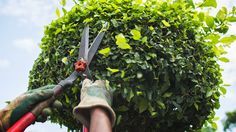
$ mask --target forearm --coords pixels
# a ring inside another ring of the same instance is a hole
[[[89,128],[90,132],[112,132],[112,126],[114,126],[116,117],[115,113],[111,107],[112,101],[112,91],[107,82],[103,80],[97,80],[93,83],[90,79],[85,79],[82,86],[81,93],[81,100],[79,104],[73,109],[73,113],[76,119],[78,119],[82,124],[88,128]]]
[[[106,110],[100,107],[96,107],[92,109],[91,112],[90,132],[112,132],[112,126],[108,113],[105,111]]]

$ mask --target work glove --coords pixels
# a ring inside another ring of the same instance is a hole
[[[53,88],[56,86],[54,85],[48,85],[37,89],[31,90],[30,90],[19,96],[9,103],[5,108],[0,111],[0,131],[3,132],[1,131],[5,132],[7,130],[17,121],[23,116],[27,113],[31,111],[37,104],[48,99],[53,96],[54,93]],[[50,108],[46,108],[40,113],[42,114],[38,116],[36,121],[45,122],[47,119],[47,117],[51,112]],[[47,105],[50,107],[58,107],[62,106],[60,102],[56,101],[52,104]]]
[[[109,84],[102,80],[98,80],[93,83],[91,80],[87,79],[86,78],[83,82],[81,92],[81,102],[73,109],[73,113],[76,119],[80,121],[80,122],[88,128],[89,128],[90,124],[90,111],[95,107],[101,107],[105,109],[108,113],[112,126],[114,126],[115,121],[116,117],[115,113],[111,107],[112,101],[112,91],[109,85]]]

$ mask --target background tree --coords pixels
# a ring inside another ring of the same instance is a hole
[[[229,130],[232,128],[236,127],[236,109],[235,111],[229,112],[226,113],[226,118],[223,122],[224,127],[224,131]]]
[[[236,35],[224,36],[227,33],[229,24],[236,21],[236,11],[235,7],[230,11],[224,6],[214,17],[208,12],[201,10],[204,8],[214,8],[218,5],[215,0],[206,0],[195,5],[191,0],[162,1],[148,0],[145,3],[140,0],[85,0],[86,4],[79,2],[68,12],[62,8],[64,15],[61,17],[59,8],[56,12],[59,18],[45,28],[45,34],[40,45],[42,52],[37,59],[31,72],[29,86],[34,88],[51,83],[57,83],[62,79],[66,77],[74,70],[73,64],[76,60],[80,43],[81,33],[85,25],[89,24],[91,28],[90,35],[95,37],[104,22],[109,22],[110,26],[100,47],[99,53],[98,53],[90,66],[94,79],[107,79],[115,90],[113,107],[117,115],[116,125],[113,131],[189,131],[200,130],[204,123],[210,124],[213,129],[217,129],[217,125],[214,121],[215,109],[220,108],[219,99],[220,95],[225,94],[226,90],[223,83],[220,67],[218,61],[228,62],[229,60],[222,55],[226,54],[224,48],[229,46],[236,39]],[[60,98],[63,103],[63,109],[58,111],[54,111],[50,120],[66,126],[72,130],[77,130],[81,128],[72,116],[72,108],[78,104],[80,87],[80,78],[71,89],[66,91]],[[65,4],[65,0],[63,0],[61,5]]]

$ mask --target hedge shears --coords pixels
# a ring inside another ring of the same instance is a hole
[[[34,107],[31,111],[26,114],[20,119],[10,128],[6,131],[9,132],[23,132],[28,126],[32,124],[41,113],[43,109],[47,107],[49,103],[50,104],[53,103],[58,96],[66,89],[70,87],[71,87],[74,82],[78,77],[82,77],[82,82],[84,78],[88,78],[91,79],[91,75],[89,70],[89,66],[101,42],[108,27],[108,23],[105,23],[102,29],[98,34],[92,43],[90,47],[89,46],[89,26],[86,26],[83,31],[79,50],[79,55],[77,60],[74,64],[75,69],[73,73],[70,76],[63,80],[58,83],[59,84],[54,87],[54,95],[50,98],[47,100],[40,103]],[[88,132],[88,128],[83,127],[83,132]]]

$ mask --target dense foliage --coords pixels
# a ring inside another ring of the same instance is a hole
[[[117,120],[113,131],[159,131],[163,132],[168,131],[189,131],[196,130],[202,127],[206,120],[215,128],[218,126],[213,122],[214,114],[214,109],[220,107],[219,100],[220,95],[226,93],[221,76],[221,70],[217,62],[219,60],[227,62],[227,58],[220,56],[225,53],[224,47],[234,41],[235,37],[233,35],[222,38],[220,35],[225,34],[228,30],[228,21],[235,22],[235,8],[230,14],[225,7],[219,11],[215,17],[206,12],[200,12],[195,8],[212,7],[216,7],[217,3],[213,0],[206,0],[205,2],[194,5],[191,0],[185,1],[181,0],[164,2],[162,1],[150,0],[144,3],[140,0],[87,0],[86,3],[78,3],[68,12],[63,9],[65,15],[53,21],[45,29],[45,34],[40,45],[42,51],[35,63],[30,75],[30,87],[35,88],[44,85],[57,83],[69,75],[74,70],[73,65],[77,58],[82,31],[85,25],[89,24],[91,28],[90,32],[91,40],[95,37],[101,28],[104,22],[109,22],[110,26],[92,63],[90,69],[95,79],[107,79],[115,90],[114,95],[113,107],[117,115]],[[63,109],[54,112],[51,121],[62,124],[73,130],[81,128],[72,116],[72,108],[78,104],[81,81],[79,78],[72,88],[66,91],[60,98],[63,103]],[[58,17],[61,14],[57,8],[57,10]]]
[[[225,131],[232,128],[236,127],[236,109],[235,111],[229,112],[226,113],[226,118],[227,116],[226,121],[225,119],[223,123],[224,127],[224,131]]]

